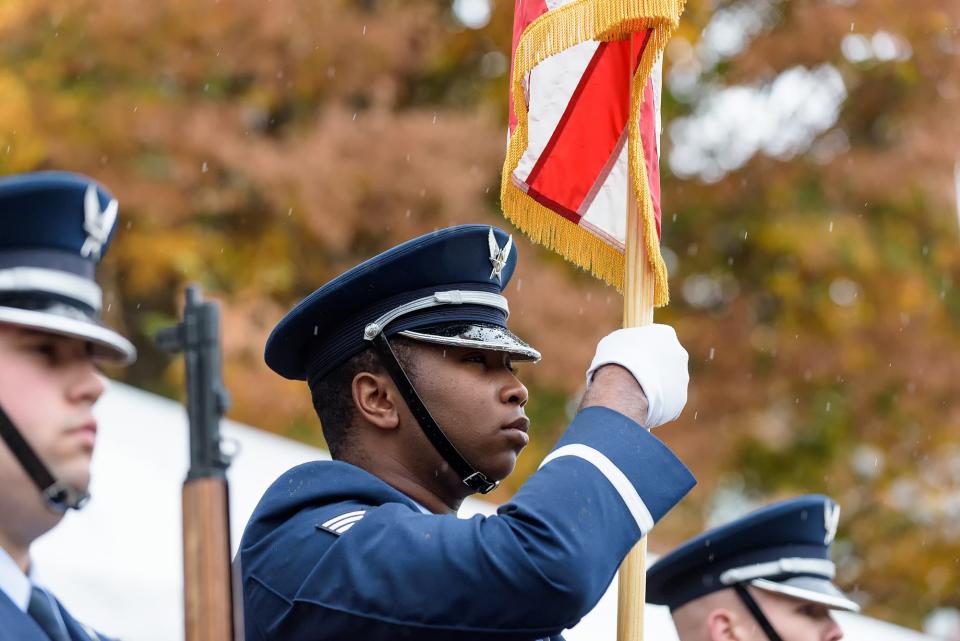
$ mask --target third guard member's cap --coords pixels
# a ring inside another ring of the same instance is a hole
[[[674,610],[691,601],[715,592],[741,584],[842,610],[858,611],[860,607],[833,584],[836,568],[829,555],[839,519],[839,506],[825,495],[808,495],[773,504],[733,522],[701,534],[660,559],[649,568],[647,575],[647,601]]]
[[[502,293],[515,269],[518,254],[510,236],[502,230],[484,225],[462,225],[433,232],[398,245],[352,268],[306,297],[277,324],[264,347],[266,364],[283,377],[314,382],[369,346],[372,339],[381,332],[388,337],[399,335],[422,342],[496,350],[509,353],[516,361],[538,361],[539,352],[507,330],[508,304]]]
[[[0,322],[86,340],[95,358],[104,361],[129,364],[136,358],[136,350],[128,340],[100,322],[103,294],[95,279],[95,269],[110,243],[118,215],[118,203],[104,187],[88,177],[73,173],[46,171],[0,178]]]

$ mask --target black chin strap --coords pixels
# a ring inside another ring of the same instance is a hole
[[[60,515],[70,509],[80,509],[89,499],[89,493],[81,492],[54,478],[48,469],[25,440],[4,410],[0,406],[0,435],[9,448],[41,493],[49,508]]]
[[[487,494],[498,486],[499,481],[492,481],[481,472],[471,466],[444,433],[423,402],[399,361],[385,334],[380,331],[372,341],[374,348],[384,366],[398,388],[412,414],[433,446],[460,477],[466,486],[482,494]]]
[[[780,636],[775,630],[747,589],[746,585],[742,583],[737,583],[733,587],[740,599],[751,613],[770,641],[782,641]]]

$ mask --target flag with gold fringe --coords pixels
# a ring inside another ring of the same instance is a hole
[[[662,51],[679,21],[685,0],[516,0],[514,24],[510,106],[510,134],[501,187],[501,201],[505,216],[532,238],[622,291],[628,198],[636,199],[649,267],[654,277],[654,305],[663,307],[669,300],[666,269],[660,251],[659,112]]]

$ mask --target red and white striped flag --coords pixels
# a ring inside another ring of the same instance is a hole
[[[659,249],[660,219],[659,157],[661,54],[681,15],[684,0],[516,0],[514,24],[510,111],[510,135],[501,190],[503,213],[530,237],[622,290],[628,195],[637,201],[650,270],[654,276],[654,305],[663,306],[669,300],[666,269]]]

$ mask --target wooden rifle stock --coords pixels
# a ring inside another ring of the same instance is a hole
[[[221,378],[219,311],[216,303],[202,300],[199,287],[191,284],[187,289],[183,322],[173,327],[162,329],[155,338],[158,346],[168,351],[184,353],[186,365],[187,401],[190,437],[190,467],[182,489],[184,598],[185,641],[234,641],[234,592],[232,584],[228,489],[226,472],[231,460],[221,451],[219,422],[229,403]]]
[[[229,641],[233,639],[233,623],[229,534],[228,495],[226,478],[206,477],[185,480],[182,492],[183,520],[183,556],[185,635],[186,641]]]

